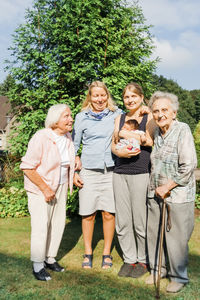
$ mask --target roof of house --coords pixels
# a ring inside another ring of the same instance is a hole
[[[6,116],[9,116],[9,112],[11,108],[11,106],[9,102],[9,99],[5,96],[0,96],[0,130],[4,130],[7,124],[7,120]]]

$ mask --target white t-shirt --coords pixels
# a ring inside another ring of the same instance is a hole
[[[68,174],[68,168],[70,163],[69,154],[67,146],[67,137],[64,135],[58,135],[54,132],[53,132],[55,136],[56,145],[57,145],[60,155],[61,159],[61,170],[59,184],[63,184],[67,182]]]

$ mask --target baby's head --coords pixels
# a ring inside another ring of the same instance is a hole
[[[122,128],[122,130],[126,130],[130,131],[137,130],[139,128],[139,124],[137,120],[133,119],[129,119],[131,120],[127,120],[124,124]]]

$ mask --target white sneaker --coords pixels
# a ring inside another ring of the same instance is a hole
[[[180,291],[184,286],[184,283],[177,282],[173,281],[171,281],[168,285],[166,289],[166,291],[172,293],[176,293]]]

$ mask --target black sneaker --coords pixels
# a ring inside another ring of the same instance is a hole
[[[58,272],[64,272],[64,268],[59,265],[58,262],[54,262],[53,264],[49,264],[46,262],[44,262],[44,266],[47,268],[48,268],[53,271]]]
[[[51,277],[49,273],[47,272],[46,271],[43,267],[39,272],[35,272],[33,269],[33,274],[37,280],[46,281],[52,280],[51,279]]]
[[[118,271],[118,276],[121,277],[131,277],[130,275],[132,271],[136,266],[135,264],[124,263],[121,267],[119,273]]]
[[[140,263],[140,262],[136,264],[134,268],[132,268],[131,273],[130,271],[129,277],[137,278],[143,275],[148,272],[147,265],[143,263]]]

